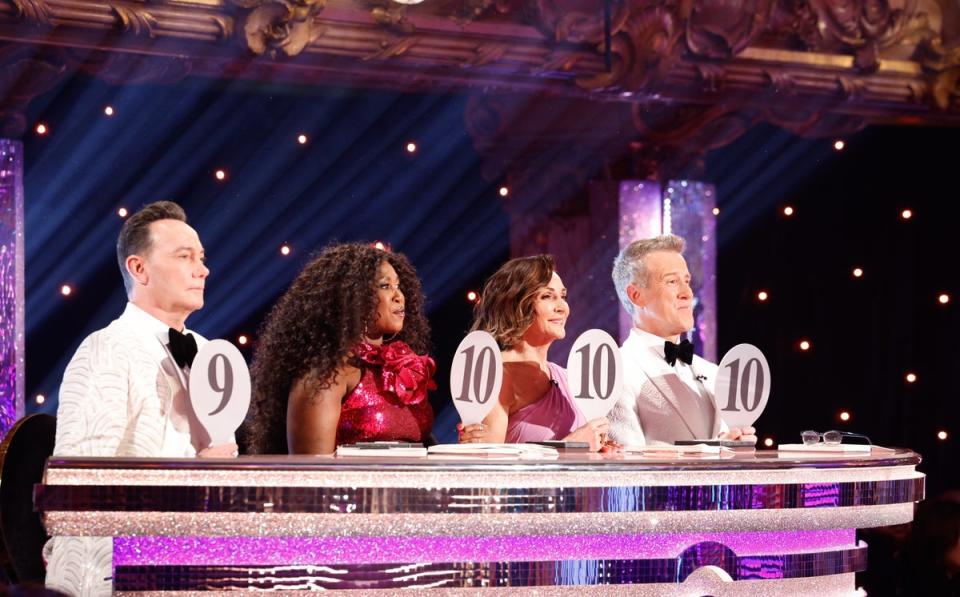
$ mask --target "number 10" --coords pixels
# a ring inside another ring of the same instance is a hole
[[[581,365],[581,385],[579,393],[575,398],[580,399],[593,399],[589,392],[590,373],[592,368],[593,380],[593,387],[600,400],[607,400],[613,394],[615,379],[615,360],[613,350],[610,346],[604,343],[598,347],[593,359],[590,358],[591,345],[587,344],[575,352],[582,354]],[[605,387],[601,389],[601,377],[604,353],[606,356],[606,382]]]
[[[454,400],[466,402],[471,402],[469,395],[471,384],[471,377],[473,392],[477,403],[484,404],[491,398],[496,377],[496,370],[497,362],[492,348],[484,347],[480,351],[475,364],[474,363],[475,346],[471,346],[460,352],[466,357],[461,393]],[[483,394],[480,393],[481,379],[485,362],[489,363],[487,379]]]
[[[731,371],[731,378],[727,404],[723,410],[731,412],[740,412],[736,405],[738,390],[743,409],[751,413],[758,407],[763,395],[765,381],[763,367],[758,359],[754,357],[748,361],[741,374],[740,369],[740,359],[733,360],[727,366]],[[750,377],[755,364],[756,372],[756,384],[752,404],[748,404],[750,385]]]

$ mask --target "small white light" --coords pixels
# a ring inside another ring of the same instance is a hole
[[[291,247],[287,244],[283,244],[280,248],[280,253],[284,256],[289,256],[292,250]]]
[[[803,351],[808,351],[811,347],[811,343],[807,340],[801,340],[799,344],[799,348]]]
[[[793,207],[788,205],[783,208],[783,214],[788,217],[792,216],[793,215],[795,211]]]
[[[416,152],[417,148],[417,147],[416,143],[412,142],[408,142],[406,145],[406,150],[408,153],[412,153]]]
[[[64,284],[63,286],[62,284],[60,291],[63,296],[67,296],[71,295],[73,290],[71,286],[69,285]]]
[[[45,135],[49,132],[48,126],[44,123],[38,123],[35,128],[35,132],[39,135]]]
[[[720,210],[718,207],[714,207],[712,211],[713,215],[717,216],[720,212]]]
[[[949,304],[950,300],[950,295],[946,293],[941,293],[938,297],[938,302],[943,305]]]
[[[248,342],[248,337],[245,335],[240,335],[238,338],[238,343],[241,345],[246,345]]]
[[[225,180],[226,176],[226,171],[222,169],[219,169],[215,171],[215,177],[216,179],[221,181]]]
[[[499,195],[502,197],[507,197],[509,194],[509,188],[506,186],[501,186],[499,189]]]
[[[373,247],[379,250],[386,250],[386,245],[381,241],[377,241],[373,243]]]
[[[862,268],[858,267],[857,267],[852,270],[852,273],[853,277],[857,278],[861,278],[863,276],[864,272]]]
[[[298,143],[302,145],[306,144],[308,140],[308,136],[304,134],[300,134],[297,138]]]
[[[913,214],[911,209],[905,209],[900,213],[901,217],[903,220],[907,220],[911,219]]]
[[[468,301],[472,302],[476,302],[478,295],[475,291],[471,290],[472,291],[468,291],[466,296]]]
[[[124,207],[120,207],[117,212],[118,216],[122,218],[126,218],[128,214],[128,210]]]
[[[945,441],[948,437],[948,432],[944,430],[940,430],[937,434],[937,438],[942,441]]]
[[[766,437],[763,442],[766,447],[772,447],[774,443],[773,439],[769,437]]]
[[[833,145],[834,149],[838,151],[842,151],[845,147],[845,142],[842,140],[836,140]]]
[[[850,420],[851,418],[851,414],[847,411],[841,411],[839,415],[840,420],[846,422]]]
[[[35,399],[36,404],[43,404],[45,401],[45,396],[42,394],[38,394]]]
[[[765,302],[769,298],[769,294],[765,291],[761,290],[757,295],[757,299],[761,302]]]
[[[114,115],[114,109],[112,106],[108,105],[104,107],[104,113],[106,116],[110,116]]]
[[[906,382],[911,384],[916,382],[917,380],[917,376],[916,374],[912,372],[908,372],[905,377]]]

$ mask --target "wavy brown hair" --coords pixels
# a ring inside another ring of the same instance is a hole
[[[534,304],[537,292],[549,284],[555,269],[555,263],[552,256],[543,254],[534,256],[514,258],[502,265],[487,281],[482,289],[481,296],[475,307],[474,318],[470,331],[481,330],[490,333],[495,339],[502,350],[506,350],[517,344],[534,319]]]
[[[419,355],[429,350],[429,327],[424,312],[424,297],[416,271],[405,256],[375,248],[366,244],[353,243],[330,246],[310,261],[270,312],[260,332],[252,366],[253,393],[245,437],[245,452],[253,454],[287,454],[286,423],[288,396],[293,383],[305,375],[308,386],[313,393],[330,386],[336,370],[346,364],[351,351],[363,338],[368,327],[374,324],[378,304],[376,281],[381,263],[388,261],[396,271],[405,301],[405,315],[403,329],[395,338],[405,342]]]

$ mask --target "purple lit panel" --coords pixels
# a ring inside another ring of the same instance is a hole
[[[719,357],[717,353],[716,267],[715,217],[713,210],[716,204],[715,189],[713,185],[700,182],[683,180],[679,181],[669,181],[663,194],[663,232],[678,235],[686,240],[685,256],[691,273],[696,300],[694,308],[695,328],[691,339],[696,344],[698,353],[711,362],[717,362]]]
[[[23,413],[24,375],[24,296],[23,221],[23,184],[22,143],[0,138],[0,438],[6,433]]]
[[[620,181],[619,192],[619,218],[618,222],[619,250],[636,240],[656,236],[662,233],[662,211],[661,186],[658,181],[642,180]],[[627,338],[631,325],[630,317],[622,307],[619,311],[620,342]]]
[[[692,275],[695,295],[695,327],[692,338],[700,355],[713,362],[717,361],[716,260],[715,217],[713,213],[716,198],[714,185],[693,181],[671,181],[663,188],[657,181],[621,181],[619,189],[619,241],[621,249],[634,240],[670,233],[680,236],[686,240],[687,246],[685,254]],[[626,339],[631,323],[627,312],[620,310],[620,340]]]
[[[802,493],[802,505],[809,508],[820,507],[838,507],[841,503],[840,486],[835,483],[825,483],[821,484],[805,484]]]
[[[477,537],[119,537],[114,539],[113,565],[244,565],[351,564],[413,562],[526,561],[677,558],[692,546],[702,542],[718,543],[738,555],[775,557],[779,554],[847,549],[856,545],[854,529],[776,532],[676,533],[628,535]]]

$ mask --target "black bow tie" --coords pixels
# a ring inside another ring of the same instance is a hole
[[[693,345],[689,340],[685,339],[678,344],[669,341],[665,341],[664,346],[665,359],[668,364],[672,366],[679,360],[689,365],[692,364],[694,349]]]
[[[170,351],[175,361],[180,368],[184,368],[191,365],[198,351],[196,340],[191,334],[184,334],[170,327],[169,332],[169,345]]]

